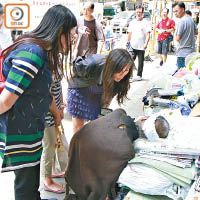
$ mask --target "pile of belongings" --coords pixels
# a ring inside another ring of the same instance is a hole
[[[172,109],[170,110],[179,109],[181,112],[181,114],[186,116],[190,115],[195,105],[199,103],[200,95],[200,67],[198,67],[200,62],[200,55],[193,55],[192,53],[192,57],[190,54],[189,58],[186,58],[187,62],[187,67],[180,69],[173,74],[168,74],[164,71],[159,71],[159,74],[156,74],[154,78],[151,80],[151,84],[149,85],[149,89],[143,99],[145,115],[150,115],[154,113],[158,112],[163,109]]]
[[[144,123],[142,128],[146,138],[139,138],[134,143],[135,156],[123,170],[119,177],[118,182],[121,193],[121,199],[130,200],[181,200],[200,200],[200,136],[199,132],[200,126],[200,54],[191,54],[186,60],[187,67],[179,70],[176,69],[171,72],[161,71],[152,78],[148,91],[143,99],[144,107],[144,115],[149,117]],[[169,131],[166,138],[159,138],[156,126],[156,119],[161,116],[166,119]]]
[[[200,180],[199,176],[200,160],[200,136],[199,132],[200,128],[200,118],[197,117],[183,116],[179,110],[170,111],[168,110],[161,110],[161,111],[151,115],[144,124],[143,129],[146,138],[139,138],[134,143],[134,148],[136,155],[128,164],[121,173],[118,181],[119,187],[128,189],[128,194],[123,198],[126,200],[167,200],[171,199],[178,200],[185,200],[200,199]],[[156,137],[156,132],[154,124],[155,120],[159,115],[165,118],[169,124],[169,130],[168,135],[165,139]]]

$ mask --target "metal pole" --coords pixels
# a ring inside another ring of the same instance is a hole
[[[161,18],[162,8],[162,0],[160,0],[160,16]]]
[[[155,46],[156,34],[156,30],[155,32],[156,28],[156,17],[155,12],[157,8],[157,1],[159,0],[155,0],[154,3],[153,10],[152,11],[152,15],[151,26],[153,30],[151,44],[151,55],[155,53]]]
[[[197,48],[196,49],[197,53],[199,53],[200,47],[199,48],[200,42],[200,25],[198,29],[197,42]]]

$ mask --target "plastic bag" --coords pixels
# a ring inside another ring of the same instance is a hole
[[[151,195],[163,195],[171,197],[169,198],[177,199],[181,197],[182,196],[180,192],[176,194],[177,188],[178,186],[162,174],[157,171],[154,169],[147,166],[143,164],[139,164],[133,163],[135,164],[128,164],[126,168],[124,168],[124,169],[119,177],[118,182],[119,184],[127,187],[136,192]]]
[[[56,174],[60,174],[64,173],[67,167],[68,163],[68,152],[69,148],[67,140],[65,136],[63,127],[61,125],[61,132],[60,129],[57,127],[55,127],[55,131],[57,132],[57,142],[55,152],[55,157],[54,162],[55,160],[54,173]]]
[[[193,73],[186,68],[182,68],[178,70],[173,76],[173,77],[180,78],[187,74],[189,74]]]
[[[183,84],[183,87],[182,85],[184,93],[187,93],[191,91],[200,91],[199,87],[200,83],[200,81],[197,76],[196,76],[193,74],[188,74],[184,75],[181,79],[181,80]]]
[[[168,90],[169,89],[181,89],[183,84],[182,80],[181,80],[170,75],[165,75],[167,74],[158,73],[160,74],[156,74],[152,77],[151,82],[151,87],[149,88],[160,88]]]
[[[178,102],[174,101],[170,101],[169,105],[172,110],[176,109],[180,109],[180,111],[183,116],[189,116],[190,112],[191,114],[191,109],[188,104],[182,104]]]
[[[198,200],[200,197],[200,192],[196,190],[198,189],[195,187],[197,184],[198,178],[192,185],[185,199],[186,200],[197,199]]]
[[[200,64],[200,54],[195,52],[190,54],[186,57],[185,61],[186,67],[186,68],[195,73],[195,72],[198,68],[198,67]]]

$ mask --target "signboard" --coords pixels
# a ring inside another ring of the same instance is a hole
[[[5,11],[4,24],[6,28],[11,29],[26,29],[26,31],[32,30],[37,27],[47,10],[51,7],[55,5],[60,4],[65,6],[69,8],[74,14],[77,18],[80,15],[79,0],[28,0],[3,0],[4,9]]]
[[[30,24],[30,8],[28,4],[6,4],[4,8],[5,11],[4,16],[4,24],[6,28],[11,29],[25,29],[29,28]]]

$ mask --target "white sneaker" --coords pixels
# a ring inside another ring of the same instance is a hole
[[[141,81],[142,79],[142,77],[141,76],[137,76],[135,79],[135,81]]]

